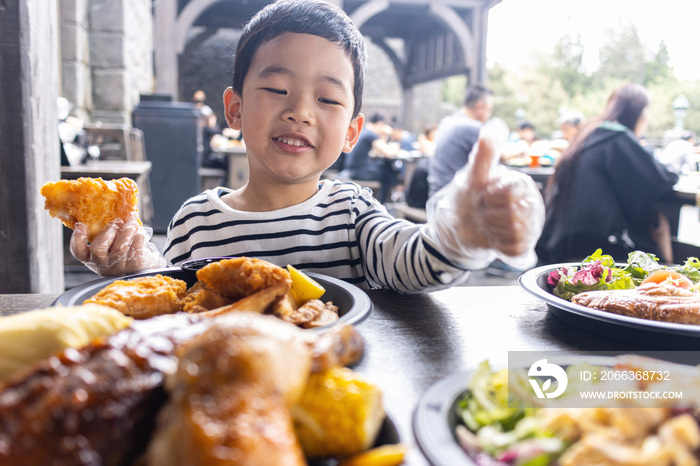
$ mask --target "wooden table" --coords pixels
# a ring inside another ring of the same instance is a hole
[[[554,167],[550,166],[540,166],[536,167],[524,166],[507,166],[507,168],[526,174],[533,178],[540,192],[543,193],[549,179],[554,172]]]
[[[582,330],[569,324],[550,313],[543,302],[516,286],[493,287],[463,286],[427,294],[403,295],[384,290],[376,290],[367,292],[375,306],[373,313],[356,327],[366,340],[366,353],[356,369],[378,384],[384,394],[384,407],[396,426],[402,442],[411,447],[405,464],[412,466],[428,464],[415,443],[412,426],[413,411],[419,399],[430,386],[442,378],[459,371],[474,369],[485,358],[498,365],[506,365],[509,351],[563,351],[570,352],[593,351],[628,351],[645,349],[645,342],[635,345]],[[9,314],[51,305],[56,295],[0,295],[0,314]]]

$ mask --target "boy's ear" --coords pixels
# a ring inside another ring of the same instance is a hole
[[[353,149],[357,142],[360,134],[364,125],[364,115],[360,113],[351,121],[346,133],[343,149],[343,152],[349,152]]]
[[[227,87],[223,96],[225,113],[225,117],[229,127],[236,130],[241,130],[241,98],[231,87]]]

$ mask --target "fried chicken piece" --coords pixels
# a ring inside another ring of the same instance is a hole
[[[198,281],[188,289],[183,300],[183,312],[196,313],[206,311],[222,307],[230,304],[230,300],[221,295],[218,291],[210,288],[204,282]]]
[[[209,311],[202,312],[207,316],[212,317],[234,311],[248,311],[262,314],[278,300],[284,296],[288,291],[288,284],[282,282],[281,284],[270,286],[228,305]]]
[[[302,336],[303,331],[274,317],[242,312],[217,319],[215,325],[185,346],[180,358],[177,372],[167,379],[166,384],[171,400],[159,416],[158,425],[147,454],[147,463],[151,465],[218,465],[229,464],[262,466],[291,465],[306,465],[305,459],[294,431],[290,408],[301,396],[311,370],[311,353]]]
[[[259,259],[243,257],[226,259],[208,265],[197,271],[197,278],[209,287],[218,291],[227,298],[234,300],[248,296],[264,288],[285,283],[291,288],[291,278],[289,272],[283,268],[266,261]]]
[[[171,314],[182,310],[187,285],[185,281],[158,274],[154,276],[137,277],[129,280],[116,280],[82,303],[92,303],[105,305],[118,310],[124,314],[139,319],[145,319],[164,314]]]
[[[572,298],[572,302],[581,305],[617,314],[659,321],[700,325],[700,296],[692,291],[671,285],[663,284],[649,283],[630,290],[604,290],[584,292],[576,295]]]
[[[59,218],[66,227],[74,229],[76,222],[86,224],[88,228],[88,241],[92,241],[96,235],[103,231],[109,222],[118,219],[126,220],[132,212],[137,212],[137,195],[138,189],[136,183],[128,178],[122,178],[115,180],[104,180],[100,178],[92,178],[82,177],[75,180],[61,180],[57,182],[48,182],[43,185],[40,192],[45,198],[45,207],[51,216]]]
[[[320,372],[335,367],[348,366],[358,362],[362,356],[364,351],[364,341],[359,333],[350,325],[332,327],[330,330],[319,335],[313,332],[303,332],[311,351],[312,355],[312,372]]]

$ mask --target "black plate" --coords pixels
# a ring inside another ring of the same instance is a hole
[[[383,422],[374,444],[373,443],[373,448],[379,447],[385,445],[391,445],[401,443],[395,424],[389,416],[386,416]],[[338,463],[336,459],[316,459],[308,461],[309,466],[336,466]]]
[[[332,301],[339,309],[340,318],[332,324],[316,329],[309,329],[313,332],[337,325],[357,324],[366,318],[373,309],[373,305],[366,293],[354,285],[335,278],[311,272],[304,272],[326,288],[321,300],[326,301]],[[79,305],[102,289],[116,280],[126,280],[138,277],[160,274],[187,282],[189,288],[197,281],[196,270],[187,270],[177,267],[153,270],[143,273],[121,277],[99,279],[71,289],[67,291],[56,299],[53,305],[61,305],[68,306]]]
[[[547,280],[549,273],[562,267],[580,267],[580,264],[570,263],[563,263],[539,267],[528,271],[521,275],[518,281],[522,288],[544,301],[552,313],[558,317],[584,329],[610,337],[646,346],[651,346],[667,349],[697,349],[700,344],[700,325],[682,324],[656,321],[634,317],[620,315],[583,306],[560,298],[551,293]]]

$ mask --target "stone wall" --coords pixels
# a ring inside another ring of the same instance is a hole
[[[150,0],[62,0],[60,8],[61,34],[61,94],[75,105],[73,114],[87,121],[102,121],[108,123],[131,123],[131,113],[139,101],[139,94],[153,92],[153,23]]]
[[[57,76],[58,8],[56,0],[23,0],[19,2],[0,2],[0,119],[0,258],[0,293],[58,293],[63,291],[62,231],[60,223],[50,217],[44,210],[40,188],[45,182],[59,178],[59,147],[56,128],[57,120],[56,104],[58,84]]]
[[[59,5],[61,70],[61,95],[75,105],[74,115],[84,120],[88,118],[88,111],[92,108],[91,77],[89,62],[87,7],[88,0],[62,0]]]
[[[363,112],[367,118],[374,112],[380,112],[390,121],[401,114],[402,90],[396,71],[391,61],[381,48],[367,40],[368,67],[363,100]],[[442,117],[451,112],[451,108],[446,110],[441,100],[442,81],[433,81],[415,86],[413,90],[413,102],[410,121],[400,122],[402,126],[415,134],[422,132],[427,126],[436,125]]]

